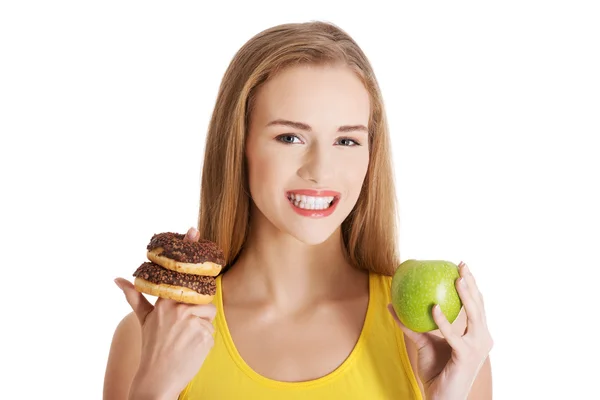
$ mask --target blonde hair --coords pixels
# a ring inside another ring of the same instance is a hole
[[[368,170],[357,204],[342,225],[342,238],[347,259],[353,266],[385,275],[392,275],[398,264],[396,200],[390,146],[390,141],[381,93],[370,63],[355,41],[345,32],[333,24],[317,21],[301,23],[290,23],[272,27],[256,35],[243,45],[233,58],[223,77],[208,130],[202,176],[198,229],[202,237],[215,242],[224,250],[226,266],[231,265],[240,253],[248,234],[250,202],[245,156],[245,140],[257,89],[271,77],[284,68],[300,64],[342,64],[352,69],[362,81],[371,98],[371,113],[368,126],[370,159]]]

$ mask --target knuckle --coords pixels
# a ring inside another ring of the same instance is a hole
[[[215,317],[215,316],[217,312],[216,306],[212,304],[209,307],[211,317]]]
[[[192,306],[190,309],[192,314],[197,316],[198,318],[207,319],[211,318],[212,320],[216,314],[216,308],[215,306],[211,304],[206,304],[208,305],[200,305]]]
[[[161,298],[159,298],[155,304],[155,308],[160,311],[158,312],[164,313],[168,312],[172,307],[172,300]]]
[[[157,302],[154,309],[156,313],[157,318],[162,319],[164,318],[167,312],[167,310],[163,302]]]
[[[199,333],[201,340],[205,341],[209,338],[212,338],[212,334],[214,330],[212,326],[208,326],[203,323],[201,322],[203,321],[198,321],[199,323]]]
[[[215,333],[216,330],[215,329],[212,325],[209,325],[209,329],[208,330],[209,336],[213,337]]]
[[[470,319],[472,323],[478,323],[481,321],[481,317],[479,313],[477,312],[472,312],[468,319]]]
[[[163,310],[164,306],[165,303],[164,303],[163,299],[159,298],[155,303],[154,305],[155,309],[159,312]]]
[[[188,307],[190,307],[186,304],[180,303],[181,304],[177,304],[175,308],[176,312],[176,315],[181,318],[188,316]]]
[[[214,339],[211,335],[206,341],[207,342],[205,342],[208,348],[212,348],[214,345]]]
[[[487,338],[484,340],[478,341],[475,346],[474,345],[473,351],[475,354],[483,356],[487,356],[491,350],[493,346],[493,342],[492,342],[491,338]]]
[[[208,318],[214,318],[216,314],[216,306],[212,304],[210,304],[202,306],[204,312]]]
[[[214,339],[212,335],[206,330],[203,331],[202,336],[201,343],[206,346],[211,347],[214,345]]]

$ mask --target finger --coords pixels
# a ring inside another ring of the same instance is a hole
[[[189,306],[191,305],[186,305],[190,314],[205,320],[212,322],[216,315],[216,309],[215,305],[211,304],[207,304],[203,305],[197,305]]]
[[[193,242],[198,241],[199,237],[199,232],[193,227],[191,227],[187,232],[184,238],[184,241],[191,242]]]
[[[426,337],[423,333],[415,332],[406,327],[400,320],[397,315],[394,309],[392,304],[388,304],[387,308],[392,315],[396,323],[401,330],[405,333],[408,338],[416,344],[418,348],[423,347],[428,341]]]
[[[158,297],[156,301],[154,306],[157,311],[159,310],[162,312],[169,312],[168,310],[172,309],[176,307],[181,304],[177,301],[168,298]]]
[[[470,291],[469,291],[467,282],[465,277],[461,277],[456,280],[455,285],[461,301],[463,304],[467,317],[467,331],[470,331],[476,328],[481,319],[478,305],[473,298]]]
[[[443,336],[453,349],[458,350],[462,345],[462,337],[453,330],[452,326],[445,315],[442,311],[440,306],[436,304],[432,309],[432,315],[434,320]]]
[[[136,289],[132,283],[125,279],[121,278],[116,278],[115,282],[117,285],[124,293],[127,301],[138,318],[141,325],[143,325],[147,316],[154,308],[141,293]]]
[[[461,269],[461,274],[465,279],[470,293],[472,298],[477,304],[480,311],[484,313],[483,297],[478,288],[474,277],[470,270],[466,264],[462,263],[463,265]]]
[[[205,319],[201,318],[196,318],[197,321],[211,336],[214,335],[215,329],[213,324]]]

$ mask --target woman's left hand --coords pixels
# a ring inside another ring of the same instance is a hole
[[[433,318],[438,326],[443,338],[430,332],[426,333],[418,333],[409,329],[400,322],[390,303],[388,308],[402,331],[414,342],[418,350],[418,375],[424,387],[426,399],[465,400],[469,393],[472,385],[493,346],[493,342],[487,326],[483,298],[477,287],[473,276],[466,265],[462,261],[459,265],[460,278],[456,280],[456,288],[466,311],[467,321],[467,327],[464,333],[457,332],[448,321],[437,305],[433,309]]]

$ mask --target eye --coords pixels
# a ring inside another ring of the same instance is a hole
[[[360,143],[353,139],[347,138],[340,138],[337,143],[339,143],[343,146],[350,147],[356,146],[360,146]]]
[[[302,142],[296,135],[288,134],[284,134],[276,137],[276,141],[277,140],[286,144],[295,144],[302,143]]]

